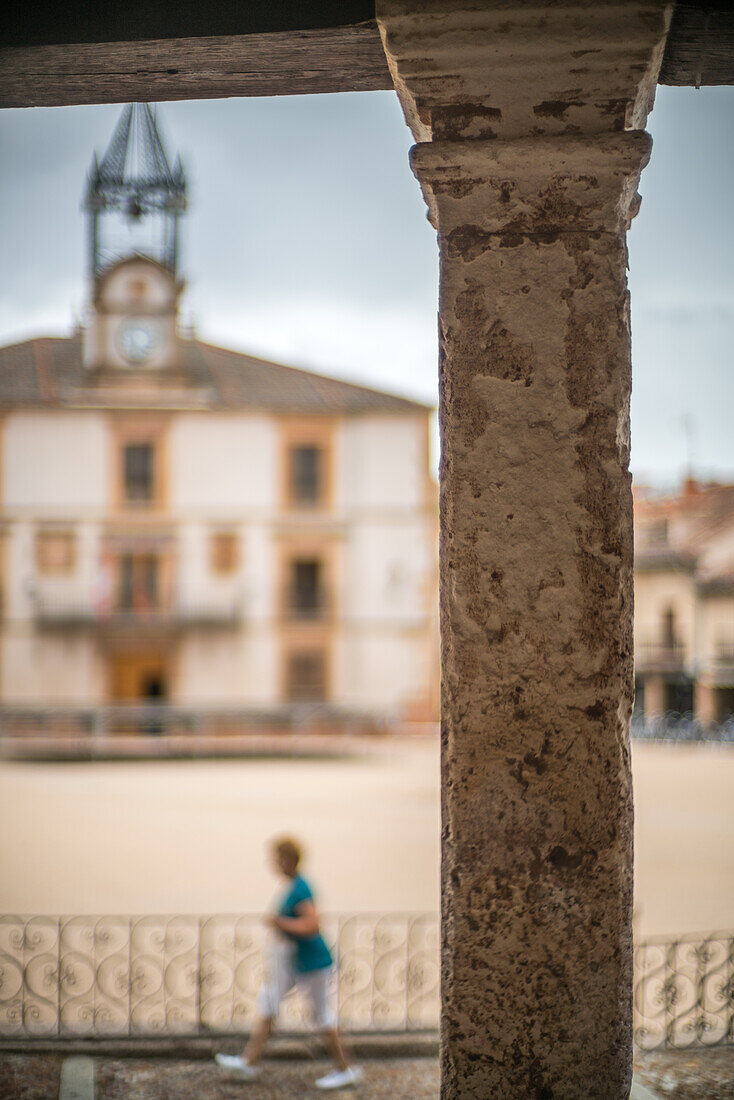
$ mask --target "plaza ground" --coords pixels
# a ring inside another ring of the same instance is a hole
[[[0,913],[64,913],[262,912],[277,886],[264,863],[264,843],[276,833],[294,833],[305,840],[309,853],[308,868],[319,890],[323,909],[331,911],[437,911],[439,887],[439,774],[437,741],[433,738],[367,741],[348,755],[317,759],[265,759],[75,763],[0,762]],[[635,743],[633,749],[636,825],[636,933],[641,936],[704,932],[734,928],[734,746]]]
[[[152,1057],[141,1053],[122,1056],[98,1051],[94,1057],[94,1100],[160,1100],[174,1097],[178,1100],[238,1100],[246,1095],[249,1100],[301,1100],[305,1097],[322,1095],[314,1088],[314,1080],[330,1067],[314,1043],[295,1057],[276,1057],[264,1061],[262,1078],[246,1087],[219,1074],[207,1052]],[[634,1100],[734,1100],[734,1046],[687,1052],[664,1052],[635,1058]],[[365,1073],[364,1085],[355,1095],[368,1100],[437,1100],[439,1089],[438,1065],[435,1055],[407,1056],[397,1044],[394,1052],[383,1051],[377,1059],[356,1051]],[[65,1053],[0,1053],[0,1100],[58,1100]]]

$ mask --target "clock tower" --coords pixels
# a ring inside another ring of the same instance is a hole
[[[186,182],[180,158],[170,167],[152,109],[148,103],[126,105],[101,162],[94,157],[88,179],[84,207],[88,217],[88,249],[91,290],[91,313],[85,335],[84,363],[90,369],[106,372],[148,372],[176,368],[177,359],[177,327],[178,301],[184,285],[179,275],[179,220],[186,208]]]

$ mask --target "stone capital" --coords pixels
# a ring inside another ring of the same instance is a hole
[[[652,140],[642,131],[590,135],[525,138],[510,140],[431,141],[413,146],[410,164],[422,187],[433,225],[443,234],[469,222],[482,235],[499,235],[506,245],[523,237],[549,240],[562,232],[622,232],[638,208],[637,183],[650,154]]]

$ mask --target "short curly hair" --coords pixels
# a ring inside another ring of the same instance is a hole
[[[282,857],[295,868],[298,868],[303,855],[303,849],[301,844],[293,838],[284,836],[273,839],[271,845],[273,852]]]

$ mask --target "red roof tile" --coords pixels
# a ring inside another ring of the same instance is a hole
[[[373,412],[429,412],[430,406],[388,393],[193,340],[182,340],[180,369],[188,385],[211,392],[207,406],[213,408],[263,409],[283,413],[310,413],[351,414]],[[0,408],[31,406],[60,407],[75,405],[75,394],[83,388],[88,396],[91,380],[86,377],[82,361],[82,337],[77,335],[70,338],[39,338],[0,348]]]

